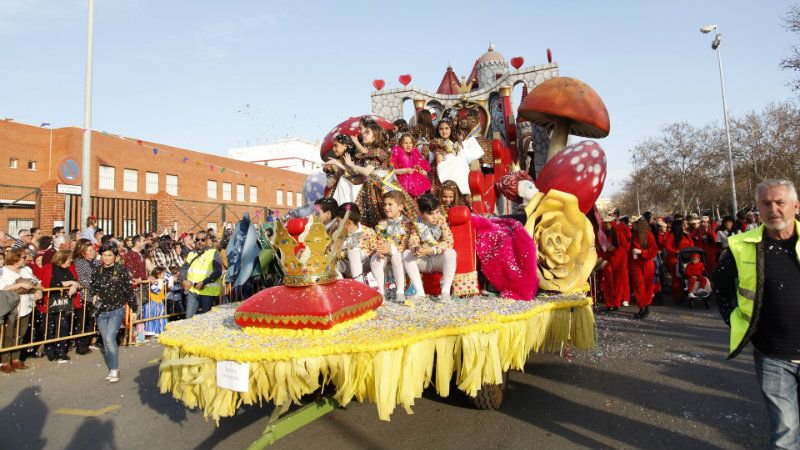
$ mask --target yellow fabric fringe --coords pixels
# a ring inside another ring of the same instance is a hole
[[[313,392],[326,385],[335,387],[334,398],[343,406],[355,399],[360,402],[368,399],[376,404],[380,420],[387,420],[396,406],[402,406],[408,413],[425,388],[432,383],[440,396],[448,396],[452,377],[455,372],[457,387],[473,397],[484,384],[501,384],[503,372],[511,369],[522,370],[529,352],[554,351],[569,339],[576,348],[586,349],[594,347],[594,321],[591,298],[568,299],[547,301],[519,314],[496,314],[485,317],[479,322],[433,330],[378,345],[372,342],[348,346],[348,351],[295,351],[287,358],[242,359],[240,351],[221,354],[219,347],[227,345],[230,351],[231,342],[203,343],[181,341],[181,336],[170,336],[169,329],[161,337],[160,342],[165,345],[160,371],[159,385],[162,393],[170,393],[189,408],[202,407],[205,416],[218,422],[220,417],[232,416],[240,405],[268,402],[280,405],[290,402],[299,403],[302,396]],[[244,394],[216,386],[216,361],[233,359],[250,362],[250,390]],[[338,350],[335,346],[322,350]]]

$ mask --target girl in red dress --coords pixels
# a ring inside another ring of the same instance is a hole
[[[650,230],[646,219],[643,218],[634,223],[634,233],[632,241],[632,258],[631,262],[632,286],[639,309],[638,313],[633,317],[638,318],[645,318],[649,313],[649,307],[652,302],[653,296],[653,282],[655,266],[654,261],[658,252],[658,247],[655,238]]]
[[[678,253],[681,249],[695,246],[693,241],[687,232],[688,224],[681,219],[677,219],[672,222],[671,234],[666,237],[667,266],[670,271],[672,278],[671,289],[672,287],[672,297],[675,302],[679,302],[681,298],[682,290],[681,280],[677,277],[677,257]]]

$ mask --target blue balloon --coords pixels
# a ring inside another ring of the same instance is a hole
[[[304,183],[303,190],[303,197],[306,203],[313,203],[324,196],[324,193],[327,182],[325,172],[320,171],[309,174]]]

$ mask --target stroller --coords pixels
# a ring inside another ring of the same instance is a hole
[[[707,310],[709,305],[711,290],[711,284],[708,278],[708,273],[709,269],[706,265],[706,254],[703,249],[695,247],[688,247],[680,250],[677,256],[677,271],[678,277],[682,282],[683,289],[681,297],[678,303],[680,304],[686,299],[691,309],[693,301],[701,300]],[[698,254],[703,265],[706,266],[701,278],[704,283],[702,288],[697,290],[693,294],[689,290],[690,281],[686,272],[687,266],[691,261],[693,254]]]

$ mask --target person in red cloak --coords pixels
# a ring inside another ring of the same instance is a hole
[[[627,272],[619,272],[619,268],[622,267],[619,261],[623,259],[627,260],[627,253],[622,251],[619,247],[619,239],[615,224],[613,215],[608,215],[603,218],[603,225],[607,240],[607,246],[601,256],[607,263],[601,270],[602,277],[601,288],[606,306],[608,311],[617,311],[622,304],[622,299],[619,289],[620,284],[616,278],[621,276],[627,279]]]
[[[658,245],[646,219],[640,218],[634,225],[634,232],[632,242],[632,252],[631,270],[632,286],[639,309],[638,313],[633,317],[640,319],[646,317],[649,313],[649,307],[652,302],[654,291],[654,283],[653,283],[655,268],[654,260],[658,253]]]
[[[614,215],[615,219],[614,226],[616,230],[618,242],[616,258],[614,260],[614,272],[619,275],[615,275],[615,283],[617,283],[617,290],[622,306],[628,306],[631,295],[629,273],[629,263],[632,233],[629,225],[619,219],[620,213],[619,209],[614,209]]]
[[[672,221],[671,234],[666,237],[667,265],[671,275],[672,279],[671,287],[673,300],[676,302],[680,301],[682,292],[682,286],[681,281],[677,275],[677,257],[678,253],[681,249],[694,246],[694,242],[687,232],[688,224],[681,219],[677,219]]]

